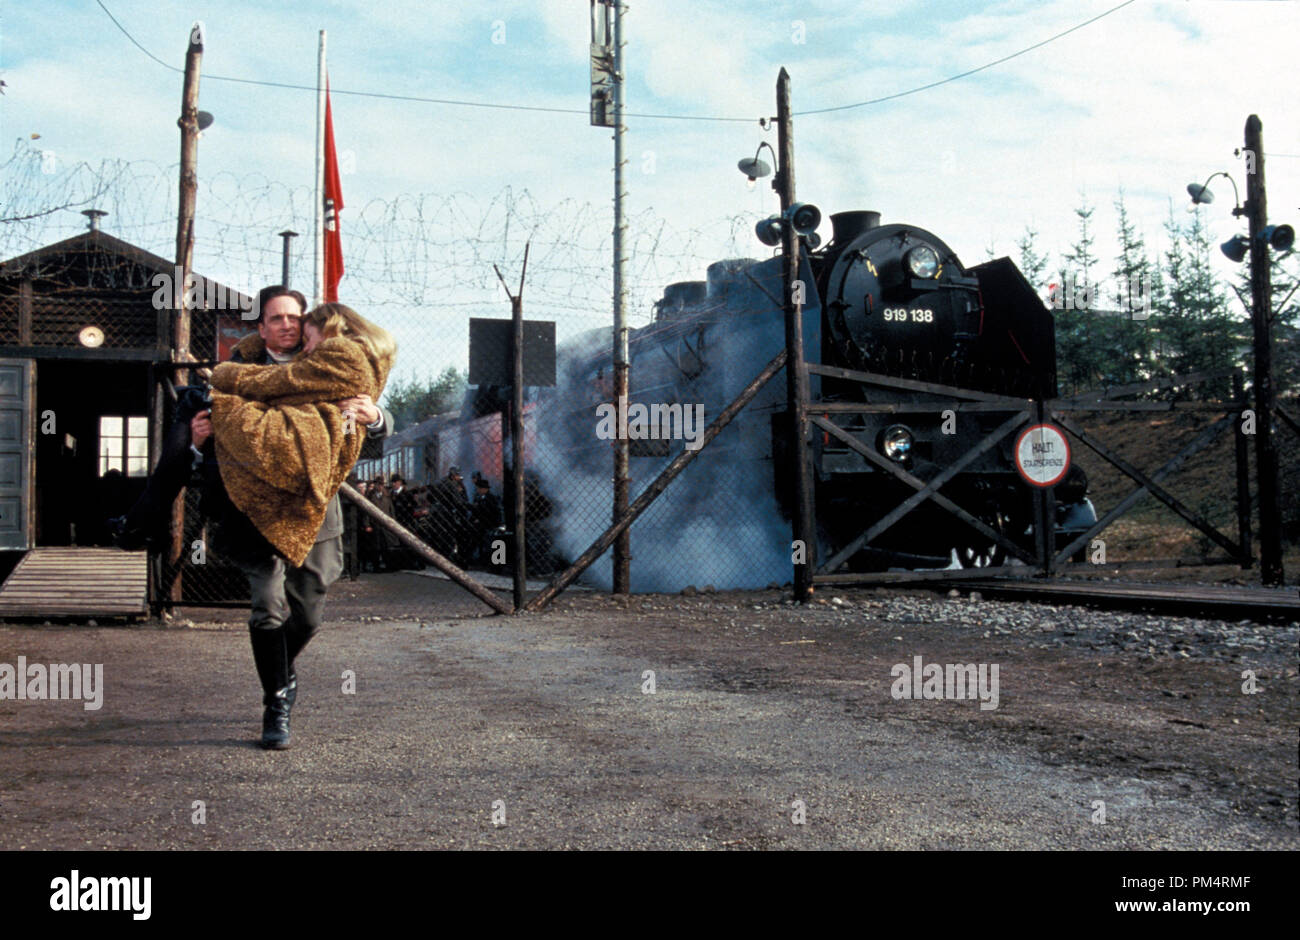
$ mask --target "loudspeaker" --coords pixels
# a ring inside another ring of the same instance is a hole
[[[1237,263],[1242,262],[1247,252],[1249,244],[1247,238],[1241,235],[1237,235],[1221,244],[1221,250],[1226,257]]]
[[[821,211],[813,204],[797,203],[790,206],[787,215],[790,220],[796,234],[802,236],[810,234],[817,228],[821,220]]]

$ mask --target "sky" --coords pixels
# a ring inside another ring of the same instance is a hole
[[[952,2],[644,0],[626,12],[627,204],[634,253],[632,323],[647,323],[651,301],[666,281],[701,277],[711,259],[766,255],[751,228],[777,206],[768,186],[748,187],[735,162],[777,136],[757,121],[773,114],[777,70],[791,72],[798,197],[829,212],[870,208],[936,232],[967,264],[1010,253],[1028,226],[1055,260],[1076,235],[1075,207],[1088,201],[1104,271],[1114,254],[1115,198],[1119,191],[1150,248],[1161,250],[1170,206],[1183,223],[1187,184],[1227,170],[1245,195],[1245,166],[1235,153],[1252,112],[1263,120],[1270,220],[1300,224],[1300,102],[1293,87],[1300,4],[1278,0],[1137,0],[1109,13],[1119,0]],[[229,77],[315,88],[318,32],[326,29],[336,139],[344,170],[343,246],[352,276],[340,286],[340,297],[392,326],[423,372],[464,361],[463,318],[509,314],[490,263],[515,280],[525,238],[536,239],[525,302],[528,315],[560,320],[560,334],[609,322],[609,230],[612,223],[612,131],[588,124],[589,0],[434,2],[166,2],[159,0],[0,2],[0,138],[42,150],[54,180],[82,162],[126,161],[143,181],[103,228],[167,257],[173,253],[181,68],[192,22],[206,28],[199,106],[216,117],[200,141],[196,270],[236,286],[278,279],[279,230],[310,227],[315,125],[314,91],[220,80]],[[1232,186],[1219,177],[1214,205],[1198,210],[1217,243],[1244,229],[1231,214]],[[77,233],[85,221],[72,209],[28,225],[38,245]],[[1073,32],[974,74],[875,104],[842,107],[919,88],[995,62],[1101,15]],[[461,106],[348,92],[512,105],[517,109]],[[444,343],[428,343],[439,323],[454,323]],[[294,265],[307,270],[306,238],[299,238]],[[1236,274],[1227,259],[1215,257],[1222,275]]]

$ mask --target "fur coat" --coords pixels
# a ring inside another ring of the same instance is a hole
[[[383,390],[391,362],[376,362],[361,344],[342,336],[322,340],[312,352],[280,366],[228,362],[217,365],[211,378],[213,435],[221,477],[232,503],[246,516],[273,547],[296,567],[302,564],[313,545],[329,505],[360,455],[366,431],[363,422],[347,420],[333,402],[364,393],[377,401]],[[252,347],[240,353],[248,358]]]

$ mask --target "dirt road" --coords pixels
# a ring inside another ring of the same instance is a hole
[[[103,663],[103,707],[89,711],[78,701],[0,700],[0,849],[341,848],[1298,848],[1295,738],[1300,712],[1295,650],[1300,628],[1202,622],[883,592],[842,591],[803,611],[782,602],[781,592],[617,599],[568,594],[547,614],[508,618],[481,615],[482,605],[445,583],[413,574],[391,574],[338,585],[331,593],[327,628],[302,657],[291,751],[265,753],[254,746],[260,718],[259,694],[241,612],[187,611],[194,624],[163,627],[0,626],[0,663]],[[896,667],[914,667],[920,663],[997,665],[998,700],[899,699]],[[1242,691],[1247,669],[1258,692]]]

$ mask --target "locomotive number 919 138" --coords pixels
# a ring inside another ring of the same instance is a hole
[[[924,308],[911,310],[907,308],[895,308],[885,307],[883,311],[884,321],[889,322],[933,323],[934,315],[932,309]]]

